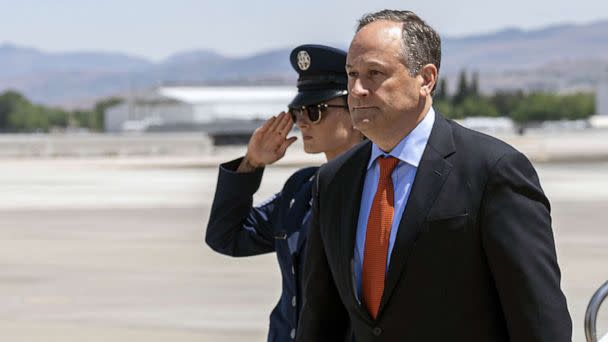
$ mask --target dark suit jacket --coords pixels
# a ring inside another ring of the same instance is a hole
[[[564,296],[560,288],[560,271],[557,263],[550,217],[550,205],[541,188],[535,170],[524,155],[499,140],[465,128],[437,114],[431,135],[419,166],[410,196],[402,218],[391,258],[378,318],[374,321],[356,298],[353,271],[354,244],[363,183],[371,148],[371,142],[365,142],[321,168],[313,192],[313,208],[304,273],[304,300],[297,340],[301,342],[338,341],[351,322],[356,342],[379,341],[467,341],[565,342],[571,340],[571,321]]]

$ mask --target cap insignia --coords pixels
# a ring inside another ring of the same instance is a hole
[[[298,52],[297,57],[297,61],[298,67],[302,70],[306,70],[310,67],[311,61],[310,55],[305,51],[303,50]]]

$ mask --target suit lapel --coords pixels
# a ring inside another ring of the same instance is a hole
[[[353,266],[353,259],[355,247],[356,233],[363,187],[367,166],[371,152],[371,142],[367,141],[349,160],[345,162],[337,180],[339,187],[333,187],[340,192],[338,204],[340,216],[336,238],[340,247],[340,261],[342,273],[344,277],[342,280],[348,287],[351,299],[357,307],[355,292]],[[366,310],[360,307],[361,314],[369,316]]]
[[[431,134],[417,171],[411,192],[401,219],[392,253],[383,295],[380,307],[380,314],[388,301],[407,263],[410,252],[415,242],[429,210],[440,191],[451,170],[452,166],[445,158],[455,152],[451,128],[448,123],[441,115],[437,113]]]

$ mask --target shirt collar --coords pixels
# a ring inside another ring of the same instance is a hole
[[[368,170],[372,167],[376,159],[380,156],[389,155],[394,157],[417,168],[419,164],[430,135],[435,119],[435,113],[433,108],[431,107],[421,122],[406,136],[388,153],[386,153],[379,148],[375,143],[372,144],[371,157],[368,164]]]

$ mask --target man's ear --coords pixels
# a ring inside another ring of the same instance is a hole
[[[431,95],[434,89],[437,82],[438,72],[437,67],[433,64],[427,64],[423,66],[419,74],[422,79],[421,89],[420,91],[422,96],[426,96]]]

